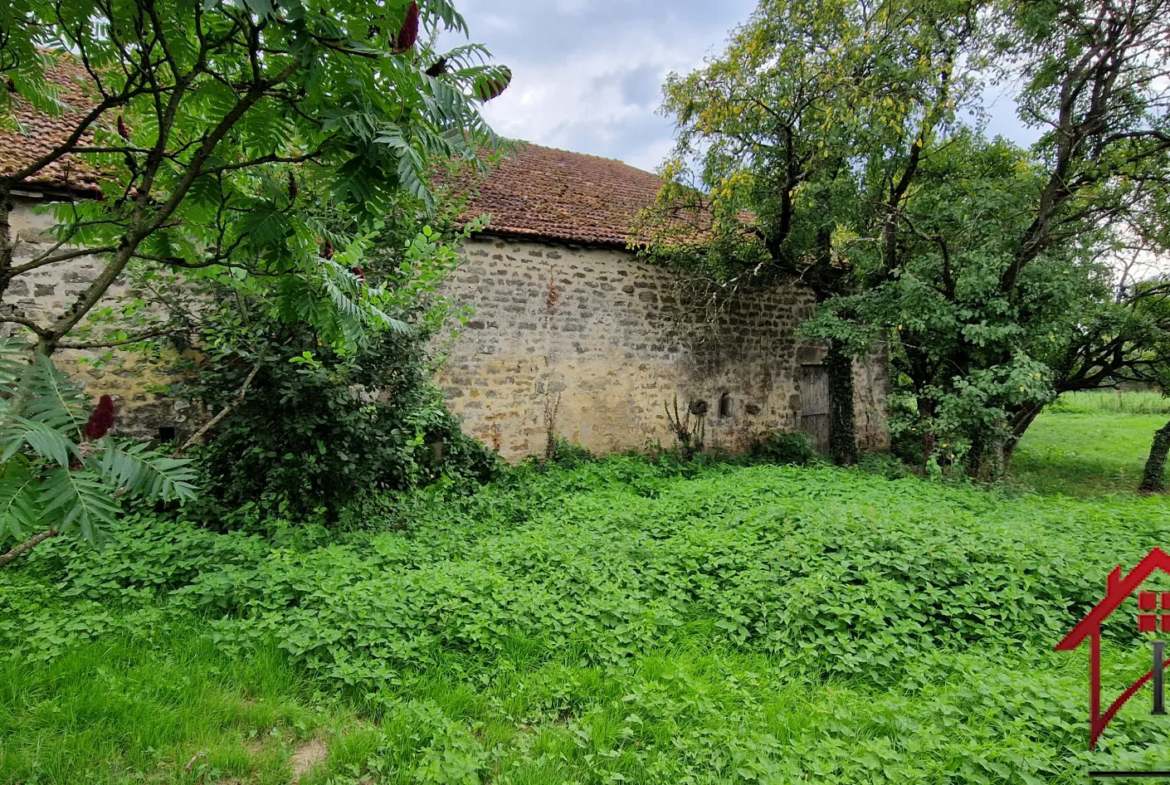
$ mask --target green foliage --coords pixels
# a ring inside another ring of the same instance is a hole
[[[0,540],[19,540],[47,529],[56,529],[60,535],[78,531],[91,545],[111,525],[121,510],[118,498],[125,496],[149,503],[191,500],[195,496],[194,475],[189,461],[172,458],[142,445],[106,436],[90,441],[83,431],[89,417],[89,403],[77,385],[67,379],[46,356],[36,355],[31,365],[14,359],[24,347],[12,342],[0,342]]]
[[[93,310],[89,341],[131,340],[137,335],[182,331],[184,322],[131,305],[124,309],[92,309],[113,280],[124,272],[150,291],[192,283],[231,287],[250,297],[261,293],[280,303],[283,318],[309,322],[334,348],[351,348],[356,335],[367,329],[395,329],[384,316],[383,291],[361,286],[350,268],[360,263],[381,220],[404,202],[433,214],[438,204],[429,184],[432,166],[454,159],[475,166],[499,141],[483,121],[477,92],[485,82],[505,84],[511,75],[475,43],[442,52],[433,46],[448,33],[467,34],[466,23],[447,0],[421,5],[422,35],[407,49],[396,41],[411,4],[408,0],[320,2],[296,0],[101,3],[90,0],[67,4],[21,0],[0,15],[5,34],[0,44],[0,67],[13,90],[0,91],[0,123],[17,124],[16,102],[62,119],[75,135],[44,145],[42,157],[0,177],[0,210],[10,211],[9,191],[25,189],[64,158],[103,198],[63,202],[55,208],[58,238],[103,260],[100,273],[65,309],[65,317],[29,326],[45,351],[52,351]],[[28,270],[12,264],[12,237],[0,244],[0,295],[15,276],[64,261],[50,252],[28,262]],[[437,76],[426,73],[441,59],[445,66]]]
[[[12,667],[28,672],[0,694],[0,727],[8,728],[0,774],[28,779],[34,745],[59,755],[85,748],[91,736],[56,719],[51,739],[25,718],[45,700],[45,673],[92,673],[92,657],[101,650],[113,673],[139,674],[147,686],[170,674],[150,640],[182,663],[191,647],[167,631],[194,613],[211,617],[212,661],[233,686],[270,678],[284,696],[320,688],[345,697],[368,721],[319,732],[329,745],[326,764],[303,782],[564,782],[622,777],[647,781],[752,782],[765,778],[835,782],[1076,782],[1084,763],[1085,658],[1052,653],[1051,643],[1100,596],[1102,577],[1116,563],[1130,564],[1167,535],[1163,499],[1117,499],[1110,506],[992,492],[834,469],[736,468],[621,457],[564,469],[524,469],[470,497],[433,488],[416,493],[403,531],[347,533],[326,547],[278,546],[258,537],[131,517],[115,533],[124,560],[111,560],[70,540],[46,542],[17,574],[0,574],[0,641]],[[125,728],[127,712],[151,694],[166,695],[182,724],[156,743],[168,745],[197,730],[204,692],[176,688],[128,692],[132,701],[86,698],[95,728]],[[1166,751],[1160,728],[1136,709],[1119,716],[1100,755],[1135,766]],[[133,741],[122,752],[80,756],[98,766],[93,782],[118,767],[173,773],[196,752],[148,760]],[[259,724],[304,738],[308,730],[230,710],[207,758]],[[1145,659],[1125,651],[1129,623],[1111,630],[1106,682],[1118,683]],[[256,752],[234,760],[235,777],[279,765]],[[50,693],[68,705],[88,694],[67,679]],[[194,663],[191,683],[204,685],[204,664]]]
[[[966,4],[910,0],[868,5],[848,1],[763,0],[747,23],[732,32],[725,53],[694,72],[667,78],[665,109],[678,124],[678,145],[663,170],[671,184],[664,188],[657,208],[646,215],[646,227],[655,241],[648,252],[725,285],[796,273],[822,297],[834,293],[843,273],[840,247],[830,237],[840,229],[857,232],[859,223],[874,220],[874,208],[859,199],[864,185],[855,175],[887,173],[901,168],[938,124],[950,120],[970,83],[955,72],[955,54],[970,32]]]
[[[596,459],[588,448],[572,442],[566,438],[551,433],[551,438],[546,451],[545,460],[565,468],[575,468]]]
[[[328,759],[302,779],[304,785],[429,782],[561,783],[566,781],[920,783],[950,782],[1078,783],[1085,768],[1149,768],[1170,753],[1163,728],[1141,704],[1120,713],[1094,756],[1085,751],[1087,656],[1053,653],[1050,646],[1097,598],[1113,564],[1130,565],[1168,535],[1165,499],[1132,496],[1086,501],[926,483],[881,464],[870,471],[751,467],[619,457],[566,468],[525,466],[472,495],[439,484],[405,497],[396,515],[365,531],[271,539],[134,515],[119,523],[117,560],[72,540],[50,540],[18,570],[0,574],[0,780],[117,782],[125,778],[192,783],[221,776],[285,783],[295,744],[314,734],[327,744]],[[1148,667],[1148,650],[1136,645],[1130,613],[1107,631],[1105,684],[1119,688]],[[328,717],[302,708],[307,694],[328,695]]]
[[[495,473],[499,458],[478,442],[465,437],[431,381],[433,370],[430,340],[450,314],[450,304],[435,293],[443,277],[459,263],[452,241],[428,227],[413,235],[404,227],[387,226],[379,239],[382,250],[368,260],[360,285],[383,290],[384,320],[397,328],[360,335],[351,350],[339,351],[307,320],[284,320],[271,311],[268,300],[218,296],[202,316],[206,326],[198,344],[207,353],[198,361],[181,364],[186,379],[174,392],[215,412],[234,406],[209,443],[197,453],[210,498],[217,504],[206,514],[224,524],[236,523],[259,510],[305,520],[321,512],[332,523],[349,504],[374,503],[386,492],[412,489],[448,475],[483,482]],[[465,237],[475,227],[469,227],[456,236]]]
[[[38,550],[32,565],[68,564],[61,591],[108,602],[162,589],[179,607],[217,609],[226,614],[216,625],[222,646],[241,646],[278,632],[284,649],[311,671],[343,682],[370,683],[441,658],[441,651],[467,651],[492,658],[503,656],[513,635],[540,642],[541,651],[568,646],[591,663],[615,663],[671,637],[673,630],[704,618],[738,647],[767,653],[801,673],[847,675],[885,684],[926,651],[971,645],[1042,645],[1098,598],[1100,577],[1115,560],[1131,562],[1164,531],[1154,503],[1136,499],[1104,511],[1036,499],[1024,506],[1029,524],[1017,526],[1022,507],[978,492],[834,471],[766,467],[700,471],[693,480],[678,479],[673,468],[622,457],[566,471],[540,471],[469,497],[433,495],[402,534],[352,535],[352,542],[301,552],[249,548],[220,566],[200,541],[220,536],[207,532],[158,533],[147,519],[122,525],[118,538],[133,567],[77,552],[63,557],[67,542]],[[1088,545],[1124,519],[1126,533],[1106,555]],[[170,563],[190,548],[207,567],[176,571]],[[863,576],[859,584],[839,581],[842,569]]]
[[[812,463],[817,457],[805,434],[770,430],[761,434],[754,439],[749,449],[749,454],[755,461],[780,465],[792,465],[803,466]]]
[[[1054,247],[1031,263],[1009,290],[1000,284],[1014,257],[1016,237],[1027,229],[1030,201],[1040,186],[1041,173],[1026,154],[1000,139],[991,144],[962,133],[920,165],[916,179],[921,188],[908,198],[904,208],[906,225],[914,230],[899,241],[904,251],[894,275],[877,273],[887,262],[865,252],[853,255],[858,271],[870,275],[870,286],[831,302],[813,322],[813,329],[854,319],[879,329],[887,336],[898,383],[915,401],[898,411],[903,417],[893,423],[896,434],[930,435],[936,443],[972,445],[978,439],[1007,438],[1016,414],[1046,405],[1074,371],[1065,359],[1081,342],[1086,323],[1113,309],[1112,271],[1077,247]],[[928,457],[919,445],[915,458],[921,467]],[[1092,248],[1093,236],[1087,232],[1081,238]],[[939,460],[947,460],[949,452],[939,451]]]
[[[274,513],[305,519],[323,511],[330,522],[351,502],[374,501],[382,492],[412,489],[447,475],[482,481],[491,478],[499,459],[485,447],[463,435],[457,419],[447,412],[440,393],[429,380],[429,363],[416,339],[374,338],[353,354],[339,355],[323,348],[311,353],[316,338],[310,333],[267,325],[254,325],[273,340],[244,399],[205,447],[197,451],[198,465],[211,495],[222,508],[214,512],[228,520],[236,518],[233,510],[246,512],[254,505]],[[213,366],[202,372],[186,395],[213,406],[231,398],[249,368]]]

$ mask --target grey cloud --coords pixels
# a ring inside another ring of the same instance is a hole
[[[631,71],[622,77],[619,84],[622,96],[627,103],[637,106],[657,106],[661,95],[661,86],[663,79],[663,74],[658,67],[651,65],[643,65]]]
[[[488,105],[486,116],[498,131],[514,138],[632,162],[643,168],[654,168],[668,149],[674,132],[668,119],[656,115],[663,79],[670,70],[686,71],[700,65],[704,56],[722,46],[730,29],[747,18],[757,0],[629,0],[617,3],[594,0],[454,0],[471,28],[471,39],[486,45],[498,62],[509,65],[515,77],[506,94]],[[452,46],[461,42],[452,35],[442,42]]]
[[[657,108],[661,97],[661,88],[665,75],[661,67],[653,64],[643,64],[626,71],[611,71],[594,77],[591,83],[591,89],[594,94],[614,90],[624,103],[632,106]]]

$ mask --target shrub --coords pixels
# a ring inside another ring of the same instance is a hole
[[[805,435],[801,433],[792,433],[775,430],[769,430],[760,434],[753,440],[749,449],[749,455],[758,462],[782,465],[808,465],[816,459],[816,454]]]
[[[574,468],[594,460],[593,454],[585,447],[574,443],[563,437],[552,435],[546,450],[546,461],[567,468]]]
[[[347,505],[372,499],[382,492],[408,490],[449,474],[484,481],[494,475],[499,458],[477,442],[465,437],[430,379],[434,370],[428,342],[449,315],[449,304],[434,294],[438,284],[460,259],[443,235],[426,228],[408,241],[388,230],[379,243],[385,250],[359,272],[364,282],[380,291],[380,301],[387,310],[379,327],[354,338],[352,345],[341,349],[321,340],[319,332],[296,314],[281,313],[265,301],[243,302],[236,298],[213,299],[218,308],[206,315],[199,345],[205,354],[204,362],[184,361],[179,394],[213,412],[231,410],[208,444],[196,452],[215,501],[233,508],[256,503],[261,510],[301,519],[321,514],[334,523]],[[221,508],[218,517],[232,514]]]
[[[260,501],[261,508],[295,517],[307,517],[321,511],[333,522],[346,505],[382,492],[406,490],[430,483],[446,472],[485,481],[493,475],[498,458],[485,447],[463,436],[457,420],[446,410],[438,390],[430,383],[425,354],[417,339],[378,335],[353,355],[343,356],[325,349],[306,356],[313,335],[292,327],[272,331],[278,345],[266,353],[245,397],[209,443],[196,453],[210,493],[221,504],[235,506]],[[252,371],[240,365],[232,368],[217,367],[200,372],[189,394],[214,408],[242,386],[241,376]]]

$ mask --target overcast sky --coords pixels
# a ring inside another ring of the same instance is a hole
[[[510,66],[514,75],[510,89],[485,107],[485,114],[495,130],[507,137],[563,149],[618,159],[650,171],[662,162],[672,146],[672,122],[656,113],[661,101],[661,85],[670,71],[687,72],[701,65],[705,57],[722,52],[729,30],[749,17],[756,0],[625,0],[617,3],[598,0],[460,0],[457,5],[469,24],[472,40],[485,44],[499,62]],[[1016,121],[1010,91],[988,95],[991,133],[1002,133],[1021,143],[1031,143],[1036,134]]]

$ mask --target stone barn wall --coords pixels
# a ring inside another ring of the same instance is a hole
[[[811,295],[793,286],[755,294],[708,323],[699,308],[681,301],[675,277],[664,269],[638,262],[629,251],[602,247],[583,247],[480,235],[468,241],[463,251],[466,261],[443,286],[443,294],[475,307],[476,313],[453,341],[441,347],[448,357],[435,378],[467,431],[513,460],[544,452],[549,430],[600,454],[675,443],[663,406],[677,397],[680,413],[695,401],[707,402],[706,444],[736,451],[744,449],[754,433],[767,429],[797,430],[801,419],[800,366],[821,363],[822,349],[796,340],[795,327],[813,311]],[[159,368],[135,354],[104,350],[62,350],[53,357],[60,368],[81,382],[91,395],[112,394],[118,407],[118,432],[150,438],[190,435],[204,416],[159,392],[169,381]],[[10,285],[4,306],[37,320],[60,312],[100,271],[100,261],[84,257],[19,276]],[[885,449],[886,358],[876,355],[856,369],[859,440],[867,450]],[[20,204],[11,217],[18,244],[17,265],[52,247],[51,216],[35,212],[32,201]],[[103,304],[114,305],[132,294],[124,284],[115,284]]]
[[[677,398],[681,413],[694,401],[706,401],[706,444],[743,451],[754,434],[766,429],[796,430],[801,418],[800,365],[820,363],[821,348],[798,342],[795,328],[814,308],[810,293],[790,285],[744,298],[710,325],[700,309],[681,301],[675,276],[664,269],[639,262],[627,250],[563,245],[480,235],[465,244],[466,263],[444,284],[443,294],[476,307],[476,313],[446,349],[447,359],[437,378],[453,411],[463,419],[465,430],[494,447],[509,461],[544,452],[550,431],[600,454],[675,443],[663,405]],[[860,439],[867,449],[885,449],[884,417],[886,392],[884,357],[876,356],[857,370]]]
[[[60,350],[52,356],[56,366],[82,384],[93,397],[108,393],[114,398],[117,409],[117,433],[154,439],[169,433],[159,429],[172,429],[177,436],[194,431],[192,412],[180,402],[151,391],[166,387],[168,377],[140,355],[112,350]],[[6,307],[14,308],[17,314],[40,322],[52,315],[60,314],[101,271],[103,262],[87,256],[28,272],[12,280],[4,297]],[[13,234],[17,244],[13,263],[20,265],[51,249],[56,242],[48,232],[54,224],[53,216],[37,209],[41,202],[27,200],[19,202],[10,216]],[[124,283],[116,282],[98,306],[116,306],[124,299],[134,296]],[[19,332],[22,328],[3,324],[0,335]],[[72,336],[69,342],[84,342],[84,338]]]

